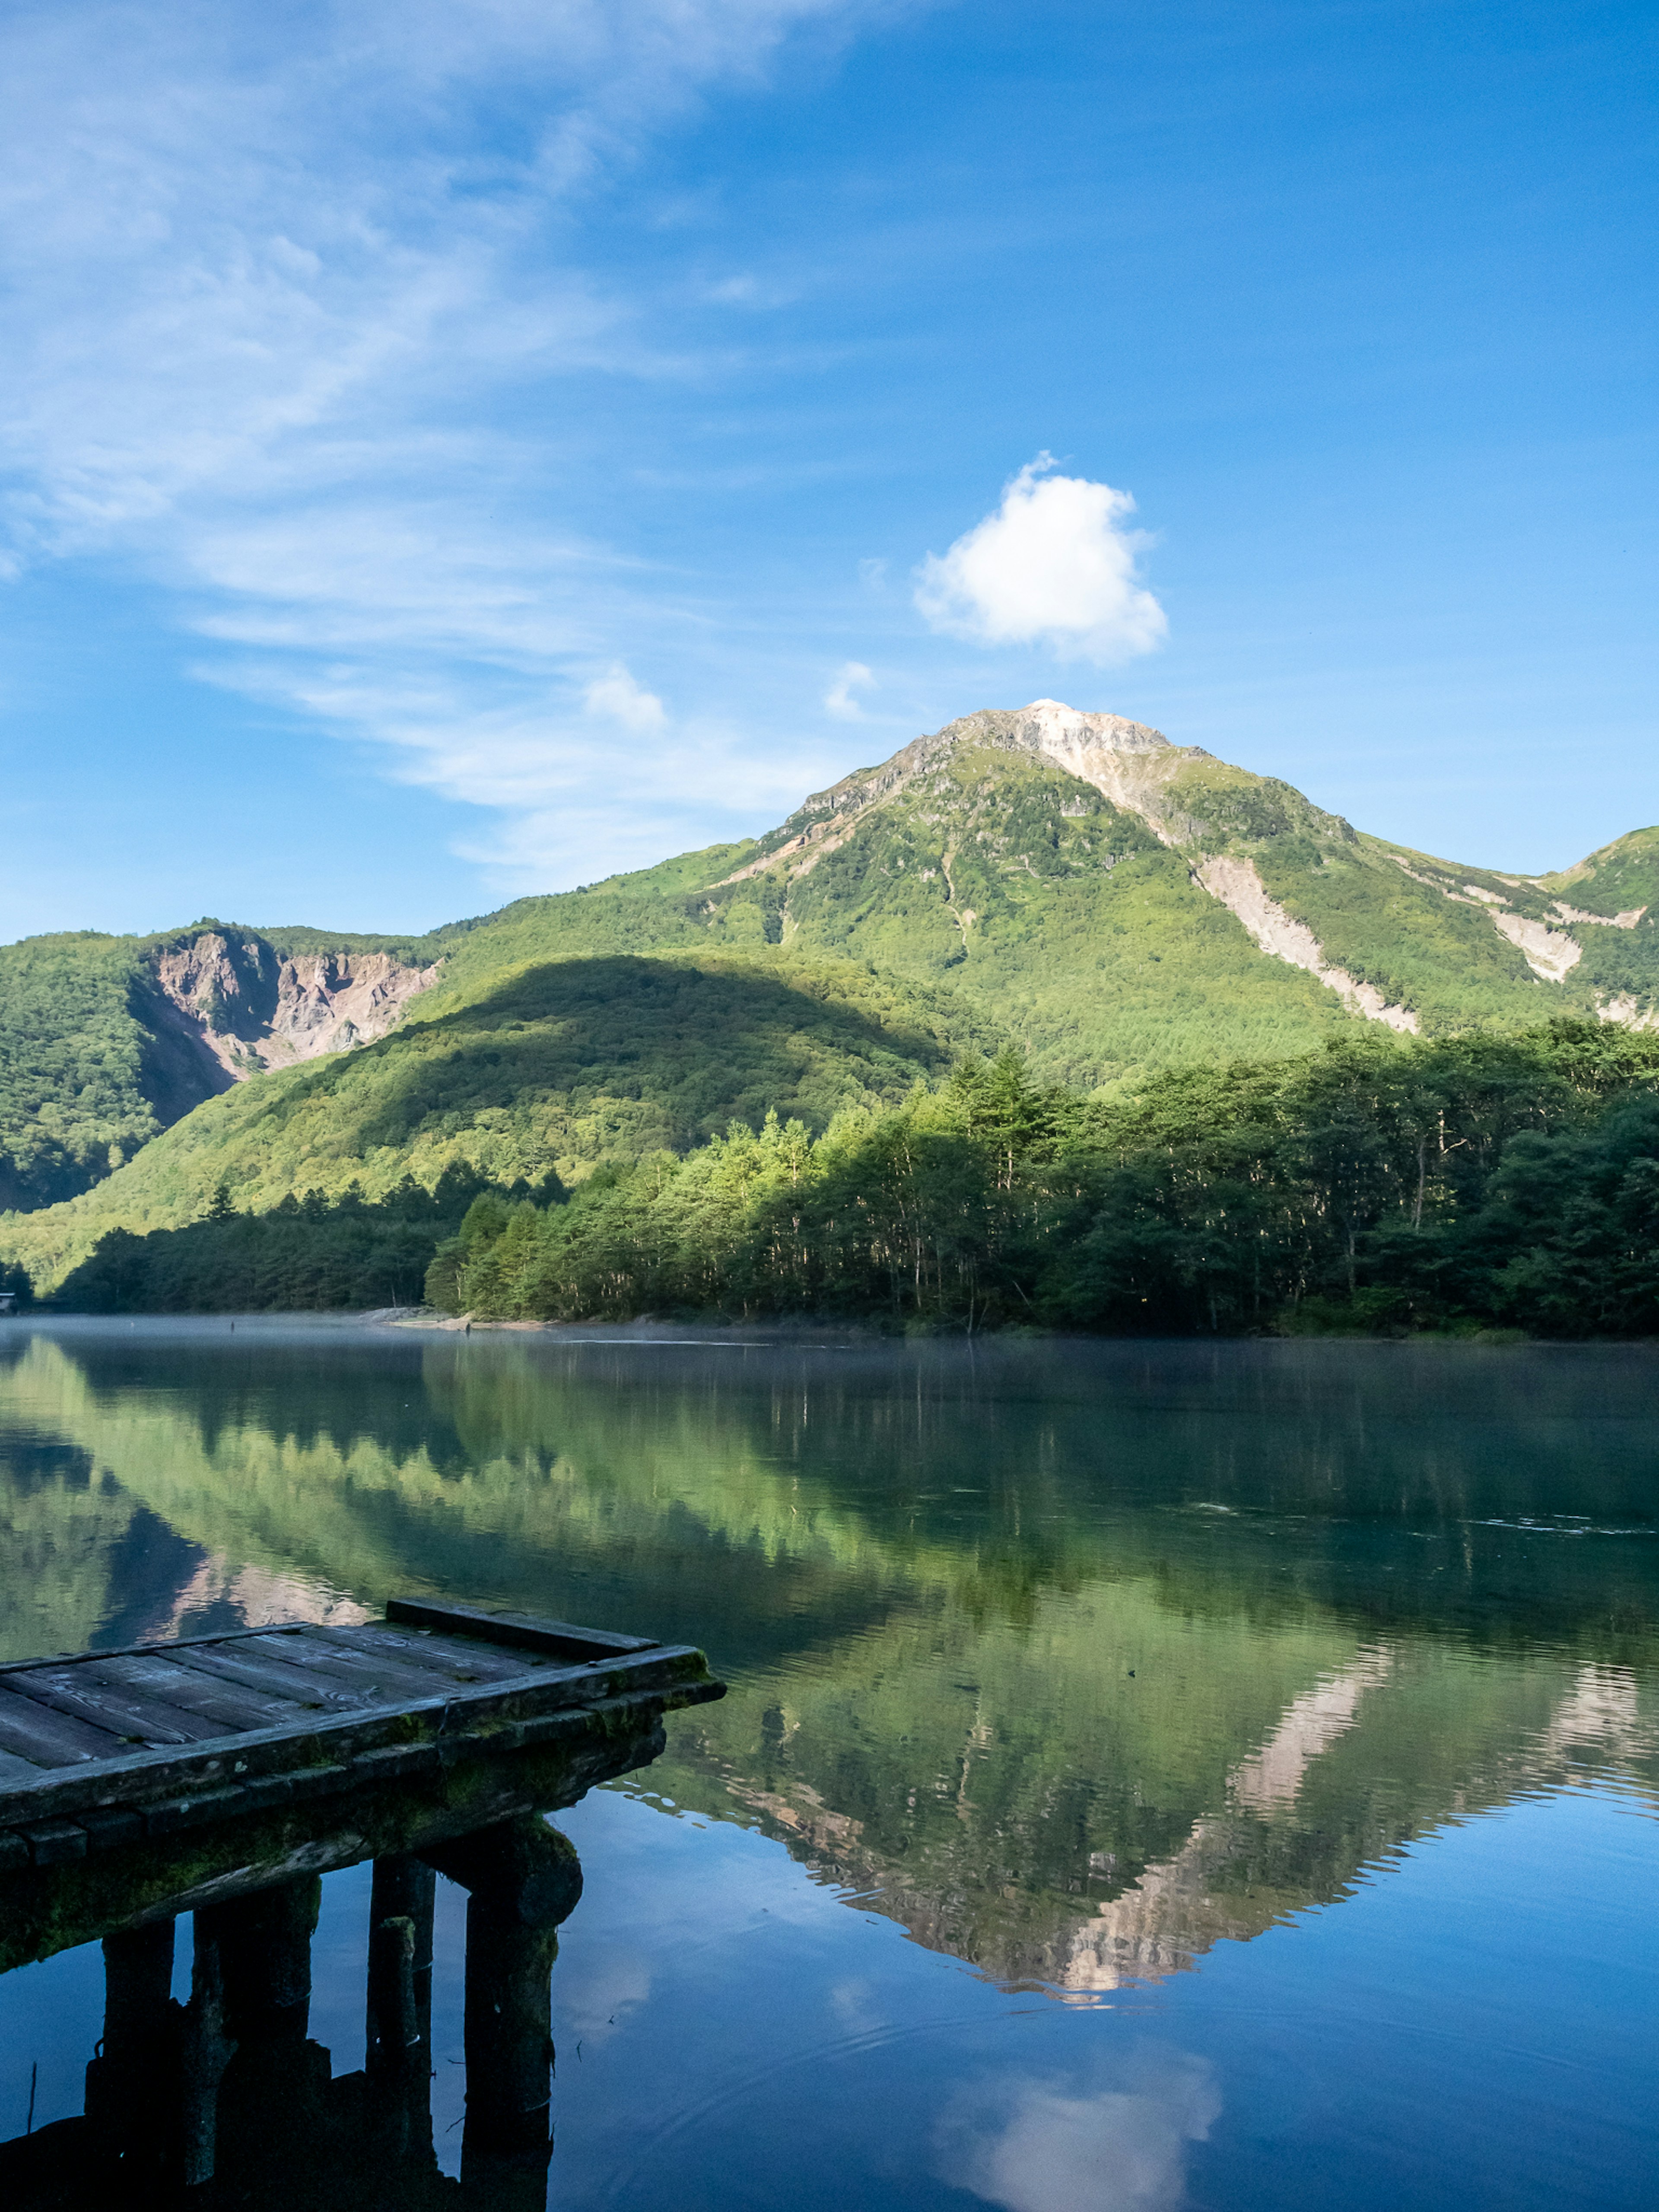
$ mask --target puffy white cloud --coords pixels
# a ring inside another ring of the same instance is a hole
[[[877,681],[868,665],[850,659],[843,665],[824,697],[823,703],[827,712],[839,719],[854,720],[862,719],[862,708],[853,696],[854,690],[877,688]]]
[[[1105,665],[1154,649],[1164,639],[1168,625],[1162,606],[1137,578],[1136,562],[1140,539],[1121,526],[1135,507],[1132,495],[1103,483],[1054,474],[1052,458],[1044,452],[1008,483],[1000,507],[955,542],[943,557],[929,555],[918,570],[915,601],[932,628],[979,642],[995,645],[1044,642],[1063,653]]]
[[[587,684],[583,696],[589,714],[616,723],[634,735],[646,735],[665,729],[667,719],[661,699],[641,687],[623,663],[615,662],[605,674]]]
[[[1085,2089],[1061,2080],[1009,2076],[965,2090],[943,2116],[938,2136],[942,2178],[1007,2212],[1176,2212],[1185,2201],[1186,2145],[1206,2137],[1222,2106],[1207,2062],[1178,2052],[1158,2053],[1144,2049],[1132,2055],[1117,2080]]]

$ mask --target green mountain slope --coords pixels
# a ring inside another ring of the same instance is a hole
[[[841,1104],[893,1097],[962,1052],[1018,1040],[1038,1076],[1087,1088],[1131,1084],[1183,1061],[1288,1056],[1364,1023],[1414,1034],[1531,1026],[1554,1013],[1659,1022],[1659,830],[1639,830],[1563,873],[1532,880],[1461,866],[1363,834],[1295,791],[1121,719],[1041,702],[969,716],[816,795],[766,837],[690,854],[573,892],[526,899],[413,942],[205,924],[157,939],[50,939],[0,950],[0,1199],[44,1211],[6,1224],[0,1252],[52,1280],[111,1225],[143,1229],[191,1219],[221,1182],[240,1206],[275,1205],[289,1190],[388,1189],[406,1171],[429,1183],[452,1161],[494,1175],[578,1178],[599,1160],[681,1146],[772,1106],[819,1129]]]
[[[429,1187],[452,1162],[501,1181],[579,1178],[599,1160],[690,1146],[739,1117],[758,1121],[772,1104],[821,1128],[842,1106],[896,1098],[992,1039],[949,995],[877,976],[863,966],[783,957],[765,963],[704,951],[657,958],[601,954],[520,965],[469,987],[461,981],[383,1040],[239,1085],[198,1109],[148,1146],[126,1169],[71,1203],[5,1220],[0,1253],[23,1261],[40,1285],[57,1281],[107,1230],[171,1227],[195,1218],[221,1183],[242,1210],[271,1207],[290,1192],[340,1193],[355,1182],[377,1198],[410,1173]]]
[[[133,1010],[140,966],[132,941],[86,933],[40,938],[0,949],[0,1205],[32,1207],[72,1195],[119,1166],[165,1125],[208,1094],[206,1086],[180,1082],[173,1066],[157,1063],[160,1036]]]

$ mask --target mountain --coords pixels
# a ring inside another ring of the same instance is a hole
[[[1475,1021],[1525,1024],[1559,1011],[1652,1024],[1659,977],[1659,830],[1637,832],[1562,875],[1534,879],[1457,866],[1361,834],[1285,783],[1238,769],[1135,723],[1041,701],[1019,712],[975,714],[815,797],[767,838],[712,896],[757,900],[781,940],[868,958],[904,974],[952,975],[1050,1072],[1088,1083],[1177,1060],[1304,1043],[1355,1016],[1411,1033],[1443,1033]]]
[[[241,1207],[273,1206],[290,1191],[387,1190],[407,1172],[429,1184],[453,1161],[500,1176],[579,1178],[601,1159],[679,1147],[773,1107],[820,1127],[841,1106],[892,1099],[961,1054],[1016,1039],[1039,1076],[1085,1087],[1130,1085],[1183,1060],[1285,1057],[1364,1023],[1409,1036],[1535,1025],[1553,1013],[1659,1025],[1659,829],[1635,831],[1564,872],[1534,878],[1455,864],[1365,835],[1295,791],[1123,719],[1046,702],[969,715],[815,795],[765,837],[691,854],[572,892],[527,899],[411,941],[204,924],[159,939],[44,938],[0,951],[0,1175],[14,1206],[0,1249],[53,1280],[112,1225],[145,1229],[191,1219],[221,1182]]]

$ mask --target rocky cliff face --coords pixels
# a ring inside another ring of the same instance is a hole
[[[431,985],[438,969],[408,966],[385,952],[330,952],[285,957],[255,933],[204,931],[151,954],[157,1024],[198,1061],[209,1091],[217,1091],[254,1074],[374,1040],[388,1031],[411,999]]]

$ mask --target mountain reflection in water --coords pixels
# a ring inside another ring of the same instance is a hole
[[[627,1342],[241,1324],[15,1323],[0,1340],[1,1658],[284,1618],[361,1620],[395,1589],[458,1595],[704,1645],[732,1692],[671,1723],[669,1750],[641,1785],[683,1810],[759,1829],[860,1904],[998,1984],[1095,2004],[1340,1898],[1418,1837],[1589,1777],[1613,1776],[1650,1802],[1659,1780],[1654,1661],[1659,1358],[1645,1349],[1297,1345]],[[1009,2076],[971,2112],[941,2118],[938,2169],[980,2197],[1028,2136],[1062,2160],[1080,2093]],[[1214,2091],[1185,2061],[1158,2088],[1158,2127],[1201,2136]],[[1123,2127],[1152,2092],[1123,2076],[1107,2100]]]

